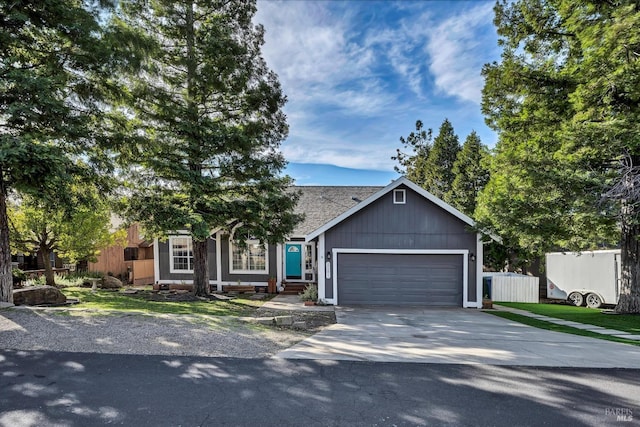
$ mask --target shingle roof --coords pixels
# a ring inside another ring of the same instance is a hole
[[[300,198],[295,210],[296,213],[304,213],[305,217],[302,222],[297,225],[293,232],[292,236],[297,237],[302,237],[315,230],[369,197],[384,187],[380,186],[297,186],[291,188],[300,192]]]

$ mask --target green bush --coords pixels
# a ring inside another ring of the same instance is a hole
[[[313,284],[308,284],[305,289],[300,295],[302,301],[312,301],[316,302],[318,299],[318,290],[317,285]]]
[[[12,268],[12,275],[14,282],[19,282],[25,280],[26,280],[26,273],[22,270],[18,268]]]

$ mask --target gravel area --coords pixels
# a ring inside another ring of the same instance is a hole
[[[168,315],[119,314],[99,315],[88,312],[74,312],[71,316],[68,311],[23,309],[0,309],[0,349],[40,350],[121,354],[171,355],[215,357],[260,358],[269,357],[282,350],[287,348],[308,337],[310,333],[286,329],[267,328],[241,322],[231,317]]]

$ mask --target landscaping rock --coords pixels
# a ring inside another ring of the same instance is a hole
[[[291,326],[293,323],[293,317],[291,316],[277,316],[276,315],[275,320],[276,325],[281,326]]]
[[[256,323],[264,325],[273,325],[274,323],[274,318],[272,317],[258,317],[251,320],[254,321]]]
[[[38,286],[34,287],[30,287],[14,290],[13,297],[15,305],[31,305],[54,304],[64,304],[66,301],[66,296],[58,289],[52,286]]]
[[[292,328],[294,329],[303,330],[307,329],[307,325],[305,321],[295,321],[294,323],[293,321]]]
[[[210,295],[211,299],[215,299],[224,301],[225,300],[232,300],[236,298],[232,296],[227,296],[219,294],[212,294]]]
[[[119,289],[123,287],[123,283],[118,279],[112,276],[105,276],[102,280],[101,288],[104,289]]]

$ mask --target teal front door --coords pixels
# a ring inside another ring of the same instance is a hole
[[[302,244],[291,244],[287,243],[285,246],[285,271],[286,279],[296,280],[302,279]]]

